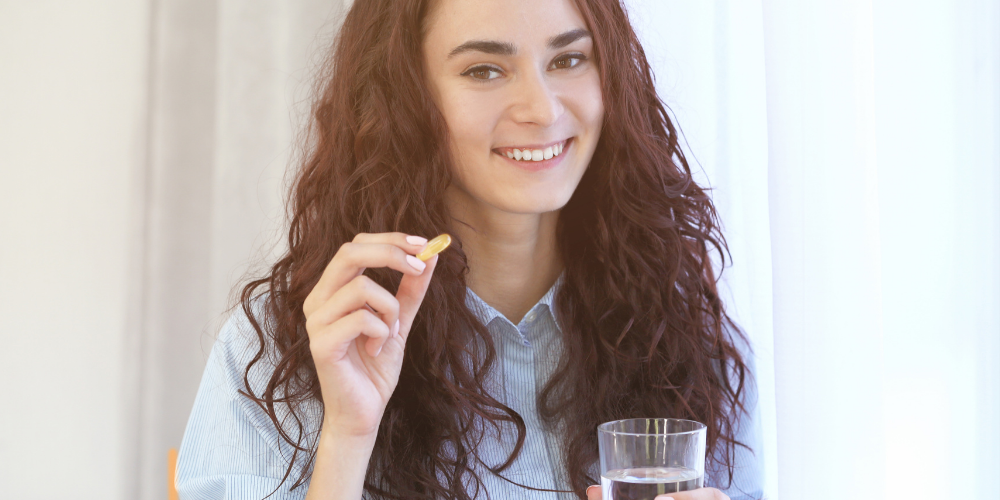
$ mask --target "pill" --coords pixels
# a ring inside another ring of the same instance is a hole
[[[426,261],[446,249],[450,245],[452,240],[449,234],[445,233],[438,236],[429,241],[424,249],[416,257],[422,261]]]

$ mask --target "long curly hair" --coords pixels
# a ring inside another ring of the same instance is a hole
[[[720,457],[732,480],[732,451],[743,444],[734,439],[736,421],[746,412],[744,401],[751,375],[734,341],[745,336],[725,313],[711,256],[718,254],[724,269],[729,253],[710,197],[692,179],[691,169],[679,145],[679,134],[656,92],[650,67],[620,0],[574,0],[593,35],[605,107],[603,131],[591,163],[558,222],[557,237],[566,276],[553,305],[562,329],[564,353],[552,378],[538,395],[537,405],[544,424],[561,429],[561,447],[571,488],[583,500],[586,487],[599,481],[587,472],[598,459],[597,425],[621,418],[662,416],[706,422],[709,457]],[[430,0],[356,0],[346,17],[322,76],[304,159],[292,185],[288,205],[290,224],[287,253],[262,277],[245,283],[239,300],[257,334],[259,346],[244,375],[244,395],[263,408],[292,451],[283,480],[299,487],[307,482],[316,451],[303,432],[306,405],[322,401],[305,326],[303,302],[340,246],[358,234],[396,231],[430,236],[448,231],[452,222],[443,200],[451,178],[447,127],[427,88],[422,61],[422,32]],[[441,256],[424,302],[410,332],[398,385],[385,408],[364,490],[378,498],[470,498],[463,484],[482,485],[473,467],[484,423],[515,425],[519,439],[507,462],[489,472],[500,476],[519,454],[526,434],[523,418],[483,388],[497,358],[492,337],[465,304],[467,260],[460,243]],[[250,370],[267,359],[275,364],[265,387],[255,391],[250,384]],[[393,294],[400,280],[399,272],[372,268],[365,272]],[[475,355],[482,363],[463,362]]]

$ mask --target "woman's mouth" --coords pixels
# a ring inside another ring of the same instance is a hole
[[[532,144],[499,148],[492,150],[496,153],[518,162],[540,162],[554,158],[562,154],[566,147],[574,139],[570,138],[559,141],[546,144]]]

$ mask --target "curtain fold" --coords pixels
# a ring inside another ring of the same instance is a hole
[[[1000,271],[1000,153],[1000,70],[1000,7],[984,0],[916,1],[829,0],[804,3],[787,0],[693,2],[630,0],[631,14],[657,75],[658,91],[676,115],[704,184],[711,186],[734,260],[722,276],[729,310],[753,338],[758,357],[768,498],[832,498],[848,494],[866,498],[988,498],[1000,493],[996,470],[1000,470],[1000,382]]]
[[[127,486],[128,498],[162,498],[167,449],[179,446],[209,351],[233,303],[233,289],[249,270],[263,268],[282,247],[284,174],[296,149],[295,139],[308,114],[312,75],[332,40],[345,4],[315,0],[165,0],[153,3],[151,55],[149,160],[145,166],[147,183],[141,196],[145,218],[140,304],[135,315],[142,319],[139,340],[127,357],[138,360],[130,376],[139,381],[126,408],[126,420],[138,422],[134,445],[127,452],[126,477],[137,478]]]
[[[933,2],[850,1],[802,3],[780,0],[764,0],[767,59],[771,231],[774,290],[776,397],[780,495],[787,498],[835,498],[847,490],[874,498],[986,498],[1000,494],[994,470],[1000,470],[997,405],[1000,388],[997,382],[1000,295],[997,276],[998,232],[1000,109],[997,105],[1000,25],[997,4],[977,1]],[[843,475],[851,478],[842,489],[835,486]]]
[[[751,337],[757,361],[756,376],[761,404],[759,408],[764,449],[755,451],[763,454],[766,472],[765,491],[772,492],[777,489],[777,426],[774,387],[771,246],[768,195],[768,99],[766,81],[763,12],[761,2],[688,2],[677,0],[636,0],[628,2],[630,18],[639,35],[655,74],[658,93],[670,109],[686,141],[685,151],[697,181],[711,190],[732,259],[723,274],[720,289],[730,315]]]
[[[831,498],[845,494],[834,485],[836,474],[848,475],[850,492],[871,492],[875,499],[883,491],[885,470],[882,418],[883,382],[882,282],[881,277],[878,172],[874,116],[873,18],[870,1],[812,2],[764,1],[767,55],[770,207],[774,298],[774,332],[779,492],[783,498]]]

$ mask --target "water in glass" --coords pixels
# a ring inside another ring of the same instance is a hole
[[[602,476],[602,490],[604,500],[653,500],[657,495],[701,488],[703,484],[703,476],[695,470],[682,467],[652,467],[611,470]]]

